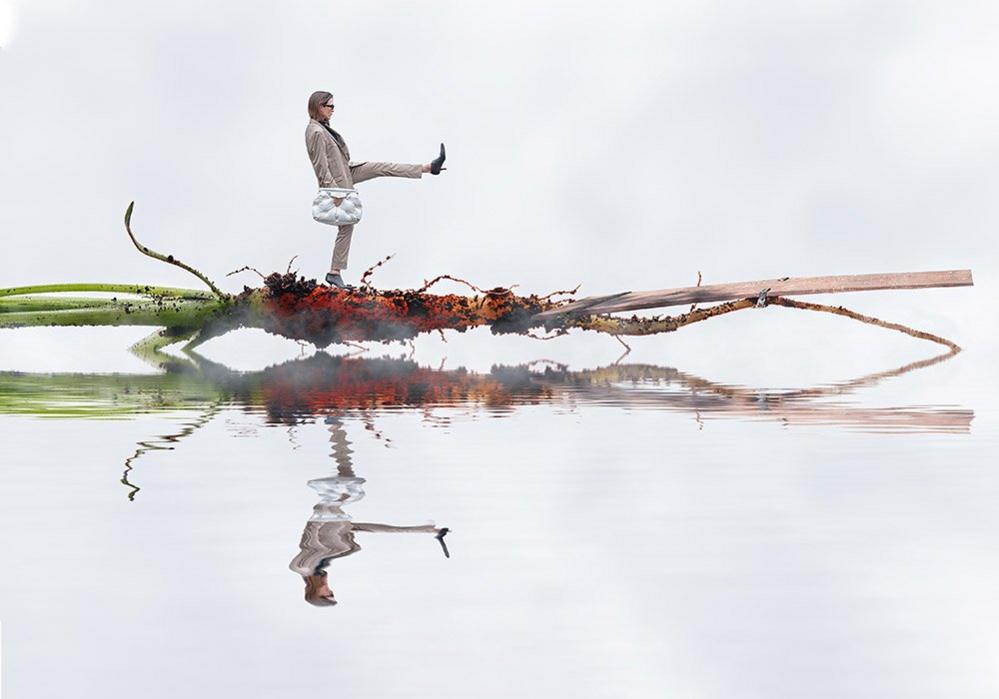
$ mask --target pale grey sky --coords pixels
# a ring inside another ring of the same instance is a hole
[[[483,695],[555,694],[563,676],[596,695],[777,696],[973,695],[995,689],[994,478],[980,457],[995,448],[995,367],[999,135],[999,5],[992,1],[694,2],[337,2],[0,0],[0,287],[54,281],[145,281],[194,287],[193,277],[138,255],[123,233],[122,212],[135,199],[134,228],[149,246],[181,257],[234,291],[255,277],[223,278],[241,265],[282,271],[293,254],[309,277],[326,271],[334,232],[309,218],[315,182],[303,143],[306,98],[317,88],[335,93],[335,122],[357,160],[428,161],[445,140],[450,167],[442,178],[364,183],[365,219],[356,231],[349,276],[393,252],[376,283],[410,287],[442,272],[531,292],[582,285],[585,294],[683,285],[773,276],[973,268],[976,288],[855,296],[848,305],[946,335],[969,349],[954,361],[894,383],[879,397],[888,405],[946,404],[976,410],[972,441],[886,440],[739,422],[710,425],[618,410],[520,412],[508,422],[473,420],[447,433],[400,412],[378,422],[400,448],[388,451],[357,425],[354,445],[372,488],[357,517],[464,523],[466,543],[449,570],[404,542],[374,542],[343,571],[343,605],[334,617],[314,615],[285,567],[313,503],[304,482],[329,469],[324,431],[301,429],[302,451],[238,413],[226,413],[176,451],[159,453],[143,463],[143,502],[135,508],[119,492],[120,451],[172,428],[159,422],[10,422],[7,548],[31,562],[46,552],[17,526],[55,537],[51,513],[83,522],[65,561],[89,598],[35,594],[14,609],[19,677],[47,677],[58,688],[87,681],[128,694],[133,677],[154,677],[238,693],[287,693],[289,680],[390,695],[483,687]],[[933,348],[865,326],[771,309],[636,343],[634,360],[673,365],[717,382],[804,385],[850,378],[929,355]],[[0,369],[142,371],[124,349],[145,331],[68,329],[0,332]],[[471,334],[420,345],[419,362],[477,368],[547,357],[595,366],[613,361],[618,347],[605,337],[569,337],[551,343]],[[262,347],[234,334],[206,345],[206,354],[239,369],[298,354],[290,341]],[[457,600],[442,620],[420,605],[440,584]],[[409,638],[454,662],[421,665]],[[146,587],[128,584],[135,567],[161,572]],[[409,565],[410,578],[381,595],[379,585]],[[139,646],[141,665],[103,671]],[[23,591],[38,572],[21,567],[9,578]],[[617,530],[595,525],[601,515],[625,523],[626,550]],[[203,595],[190,595],[189,571],[205,571]],[[50,658],[66,658],[70,673],[51,672]],[[513,673],[506,662],[511,638],[519,642]],[[649,458],[650,434],[670,445]],[[147,691],[175,695],[179,687],[158,684]],[[461,616],[468,608],[484,614],[484,624]]]

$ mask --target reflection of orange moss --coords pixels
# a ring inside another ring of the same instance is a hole
[[[519,297],[507,289],[497,288],[475,296],[448,294],[441,295],[412,290],[392,290],[384,291],[362,290],[347,292],[316,285],[295,276],[273,274],[265,280],[267,291],[263,299],[262,326],[267,331],[322,346],[335,342],[406,340],[424,332],[447,329],[461,331],[482,325],[490,325],[496,333],[524,331],[530,326],[529,319],[534,315],[555,306],[548,299],[535,296]]]
[[[489,376],[475,375],[464,370],[442,371],[421,367],[412,361],[366,359],[317,355],[288,367],[274,367],[263,372],[260,385],[263,401],[270,416],[280,422],[293,422],[303,416],[311,416],[332,410],[447,405],[474,403],[496,408],[510,406],[516,397],[523,403],[523,397],[550,398],[553,392],[551,387],[537,383],[528,372],[504,372]]]

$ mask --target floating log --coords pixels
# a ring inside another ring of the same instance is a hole
[[[368,280],[381,261],[362,275],[360,288],[349,291],[320,286],[314,279],[301,278],[293,270],[261,276],[265,285],[234,295],[223,292],[204,274],[170,254],[158,253],[137,240],[130,225],[133,204],[125,212],[125,228],[133,244],[142,254],[191,272],[210,288],[211,293],[140,285],[83,284],[47,285],[0,289],[0,328],[31,326],[143,325],[164,328],[140,343],[143,348],[159,348],[185,340],[187,349],[239,327],[254,327],[292,339],[309,342],[320,348],[336,343],[408,341],[424,332],[452,330],[460,332],[487,325],[494,334],[517,333],[548,340],[576,329],[607,333],[627,347],[621,336],[643,336],[671,332],[691,324],[746,309],[771,305],[836,314],[960,350],[954,342],[938,336],[867,316],[843,308],[792,300],[789,296],[871,290],[972,286],[971,270],[786,278],[640,292],[628,292],[573,301],[554,298],[574,295],[576,289],[521,297],[505,286],[483,289],[450,275],[440,275],[416,290],[376,290]],[[718,301],[719,305],[695,308],[676,316],[622,317],[610,313]],[[444,279],[460,282],[477,292],[475,296],[428,293],[431,286]],[[136,298],[48,296],[63,291],[112,292],[140,296]],[[543,327],[549,335],[535,336],[532,331]]]
[[[567,315],[571,316],[601,314],[750,298],[756,298],[765,289],[768,296],[792,296],[863,291],[973,286],[971,270],[962,270],[807,277],[792,277],[639,292],[626,292],[604,296],[586,298],[537,314],[534,319],[543,320]]]

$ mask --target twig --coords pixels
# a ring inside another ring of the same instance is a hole
[[[253,267],[249,266],[245,266],[233,271],[226,274],[226,277],[229,277],[245,271],[251,271],[257,274],[262,279],[266,279],[266,275],[262,274],[260,271]]]
[[[376,428],[372,415],[367,410],[361,410],[360,417],[365,430],[372,432],[376,440],[385,442],[384,446],[389,447],[391,446],[391,439],[385,438],[382,432]]]
[[[565,290],[555,291],[548,294],[539,298],[539,301],[546,301],[550,300],[553,296],[560,295],[573,295],[578,291],[582,284],[578,284],[574,289],[570,290]]]
[[[381,266],[393,258],[395,254],[391,254],[367,269],[362,275],[360,279],[361,286],[371,289],[369,278],[377,268]]]
[[[696,287],[700,287],[702,282],[702,274],[700,270],[698,270]],[[696,309],[697,303],[693,303],[690,308],[688,312],[692,312]]]
[[[631,351],[631,347],[626,343],[617,335],[612,335],[612,337],[622,344],[625,348],[623,353],[617,358],[613,364],[614,367],[619,364],[625,357],[629,355]]]
[[[528,330],[523,333],[526,336],[536,340],[545,341],[556,339],[558,337],[568,334],[567,329],[559,329],[553,330],[550,334],[543,336],[539,336],[534,334]]]
[[[288,427],[287,431],[289,444],[291,444],[293,450],[298,450],[302,446],[297,442],[295,438],[294,425]]]
[[[172,255],[165,255],[152,250],[138,242],[130,227],[130,221],[134,206],[134,200],[127,208],[124,219],[126,230],[131,240],[137,249],[142,253],[153,258],[179,267],[193,274],[206,284],[219,299],[225,301],[229,300],[229,295],[224,293],[201,272],[177,259]]]
[[[467,286],[473,290],[480,293],[486,293],[485,291],[465,280],[448,275],[441,275],[428,282],[426,280],[423,286],[415,293],[423,293],[438,282],[446,279],[461,283]]]
[[[631,349],[631,347],[618,336],[617,335],[613,335],[614,339],[615,339],[624,346],[625,350],[626,350],[625,354],[630,353]]]
[[[348,356],[353,356],[366,353],[370,349],[364,345],[360,343],[349,341],[343,341],[342,344],[355,348],[355,352],[349,353]]]
[[[556,371],[563,372],[568,371],[568,364],[545,358],[539,358],[526,363],[525,366],[532,369],[535,366],[544,364],[553,367]]]
[[[286,269],[286,274],[291,272],[291,267],[295,260],[297,259],[298,255],[294,255],[289,261],[288,265]]]

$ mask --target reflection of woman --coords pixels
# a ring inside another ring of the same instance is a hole
[[[354,539],[354,531],[431,533],[436,535],[446,555],[449,555],[442,539],[448,532],[448,528],[438,528],[432,524],[413,526],[397,526],[384,524],[352,522],[343,507],[362,498],[364,494],[362,486],[365,481],[354,474],[350,457],[351,452],[345,432],[337,419],[329,418],[333,454],[338,466],[338,476],[311,480],[307,484],[319,494],[319,502],[313,507],[313,513],[306,525],[300,543],[300,552],[290,563],[289,568],[302,576],[305,583],[305,600],[316,606],[331,606],[337,603],[328,585],[326,568],[335,559],[350,555],[361,549]]]
[[[377,177],[396,177],[419,178],[426,172],[436,175],[440,174],[445,157],[445,148],[442,142],[439,156],[430,163],[422,165],[364,161],[351,164],[349,150],[342,136],[330,127],[329,122],[334,110],[333,98],[330,92],[316,91],[310,97],[308,103],[309,123],[305,133],[307,149],[315,171],[320,188],[353,188],[356,183]],[[338,288],[348,288],[339,273],[346,268],[353,229],[353,225],[339,226],[332,257],[330,271],[326,276],[327,283]]]

